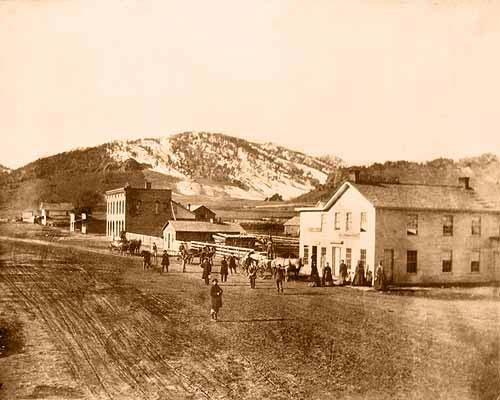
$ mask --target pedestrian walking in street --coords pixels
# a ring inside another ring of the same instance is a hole
[[[162,266],[161,272],[168,272],[169,266],[169,257],[166,249],[163,252],[161,264]]]
[[[283,292],[283,283],[285,279],[285,271],[284,267],[280,264],[278,264],[278,265],[275,272],[275,279],[278,293],[279,293],[281,289],[282,294]]]
[[[235,275],[237,271],[236,259],[234,255],[231,255],[229,258],[229,269],[231,272],[232,275],[234,270]]]
[[[222,297],[223,291],[222,289],[218,284],[217,278],[212,280],[212,285],[210,289],[211,305],[211,310],[210,312],[212,321],[217,321],[219,311],[222,306]]]
[[[251,263],[248,270],[249,275],[250,285],[251,289],[255,289],[256,285],[257,269],[254,263]]]
[[[228,270],[228,263],[225,256],[223,256],[223,258],[221,262],[220,272],[221,278],[221,282],[227,282]]]
[[[209,285],[210,276],[211,272],[211,266],[209,261],[208,258],[204,258],[202,261],[201,266],[203,270],[202,274],[202,278],[207,286],[208,285]]]
[[[151,266],[151,254],[149,251],[145,250],[142,251],[143,261],[143,270],[149,269]]]

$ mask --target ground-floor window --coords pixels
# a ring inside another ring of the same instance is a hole
[[[471,272],[480,272],[480,251],[472,251],[471,258]]]
[[[308,264],[309,262],[309,247],[306,245],[304,245],[303,262],[304,264]]]
[[[417,251],[412,250],[408,250],[407,253],[407,273],[416,273],[417,271]]]
[[[443,250],[442,253],[442,272],[451,272],[452,270],[452,251],[450,250]]]
[[[349,269],[351,268],[352,262],[352,249],[350,248],[346,248],[346,264]]]

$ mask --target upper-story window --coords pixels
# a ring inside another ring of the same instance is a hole
[[[341,213],[339,212],[335,212],[334,219],[334,229],[336,230],[340,230],[341,226],[341,222],[340,221],[341,217]]]
[[[453,236],[453,216],[451,215],[447,215],[443,216],[443,236]]]
[[[139,199],[136,203],[136,212],[139,212],[141,209],[142,205],[142,201],[140,200]]]
[[[367,230],[367,213],[365,212],[361,212],[360,217],[360,232],[366,232]]]
[[[471,230],[472,235],[475,235],[480,236],[481,234],[481,217],[479,216],[474,216],[476,217],[472,217],[472,221]]]
[[[346,212],[346,223],[345,228],[347,232],[351,231],[352,227],[352,213],[350,212]]]
[[[409,214],[407,217],[407,235],[418,235],[418,215],[416,214]]]
[[[480,251],[476,250],[471,252],[471,272],[480,272]]]
[[[160,211],[160,202],[157,200],[155,203],[155,214],[158,215]]]
[[[327,226],[326,224],[327,220],[327,216],[329,216],[325,213],[322,213],[321,216],[321,230],[322,230]]]

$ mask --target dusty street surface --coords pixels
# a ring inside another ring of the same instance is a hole
[[[61,247],[3,241],[0,248],[0,397],[6,399],[307,399],[344,398],[496,399],[500,393],[499,334],[500,302],[496,296],[485,294],[467,296],[446,291],[384,294],[347,288],[310,288],[303,282],[286,284],[284,295],[276,294],[272,281],[257,281],[257,290],[250,290],[243,275],[229,276],[229,282],[221,285],[224,291],[220,322],[210,322],[208,288],[202,283],[200,267],[191,265],[190,272],[183,274],[175,262],[168,274],[161,275],[156,271],[143,272],[138,258],[104,255]]]

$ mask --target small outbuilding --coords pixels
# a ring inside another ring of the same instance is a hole
[[[298,216],[294,216],[294,217],[288,220],[284,223],[284,234],[287,236],[299,237],[300,233],[300,217]]]
[[[203,205],[189,205],[188,208],[196,217],[196,220],[201,221],[211,221],[209,222],[215,221],[216,215],[216,213],[211,210],[207,207]]]
[[[42,225],[57,226],[68,226],[70,223],[69,214],[74,208],[73,204],[65,202],[57,203],[52,203],[42,202],[40,205],[41,223]]]
[[[164,248],[170,250],[177,250],[178,242],[183,241],[189,241],[214,242],[213,235],[218,234],[244,234],[245,232],[243,228],[238,224],[220,223],[221,224],[201,221],[176,221],[170,220],[163,226],[163,232]]]

